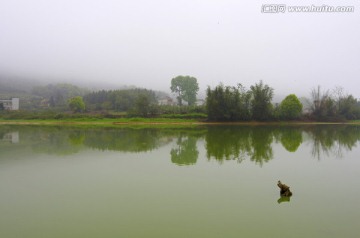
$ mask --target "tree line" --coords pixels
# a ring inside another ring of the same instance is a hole
[[[220,84],[214,88],[208,87],[206,94],[206,109],[209,121],[248,121],[252,120],[259,121],[290,120],[308,120],[331,121],[338,121],[360,119],[360,102],[351,95],[344,93],[344,89],[337,87],[332,92],[322,90],[320,86],[311,90],[311,97],[308,101],[307,110],[304,110],[303,105],[295,94],[290,94],[279,104],[272,103],[274,89],[261,81],[253,85],[247,90],[240,83],[236,86],[226,86]]]
[[[2,98],[16,97],[20,97],[20,108],[27,110],[52,110],[60,112],[70,111],[75,112],[100,113],[122,113],[123,115],[147,117],[187,115],[192,116],[201,114],[198,118],[205,118],[209,121],[266,121],[289,120],[337,121],[360,119],[360,102],[353,95],[345,93],[341,86],[331,90],[324,90],[319,86],[312,89],[307,103],[301,102],[295,94],[290,94],[278,104],[273,104],[274,89],[262,81],[254,84],[247,90],[241,83],[234,86],[226,86],[221,83],[214,88],[208,87],[206,91],[205,106],[196,106],[199,87],[196,77],[180,75],[171,79],[170,90],[176,97],[176,101],[167,105],[159,105],[159,99],[164,98],[172,99],[165,93],[156,92],[152,90],[138,88],[111,90],[104,90],[92,91],[69,84],[49,84],[45,86],[36,86],[29,90],[16,90],[16,87],[1,87],[0,94]],[[5,109],[0,103],[0,111]]]
[[[157,101],[155,92],[151,90],[137,88],[135,89],[111,90],[103,90],[86,94],[83,98],[86,105],[87,110],[92,111],[108,111],[110,110],[120,112],[132,112],[144,116],[148,115],[150,113],[154,113],[155,105],[157,105]]]

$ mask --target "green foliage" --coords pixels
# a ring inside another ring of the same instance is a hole
[[[78,96],[83,96],[87,91],[78,87],[74,85],[68,84],[49,84],[45,86],[38,86],[33,88],[32,90],[32,94],[39,97],[41,99],[40,104],[42,104],[44,108],[45,107],[52,107],[50,108],[59,107],[65,107],[67,104],[69,99]]]
[[[250,97],[249,93],[245,91],[243,87],[239,83],[238,87],[234,87],[226,86],[220,84],[212,90],[209,86],[207,90],[206,106],[206,110],[210,121],[233,121],[246,120],[250,119],[249,106],[249,101]]]
[[[173,93],[177,93],[178,95],[177,99],[180,106],[181,106],[183,100],[187,102],[190,106],[194,105],[196,101],[196,97],[198,90],[199,92],[199,88],[196,77],[185,76],[181,76],[181,75],[176,77],[171,80],[171,86],[170,88]]]
[[[320,85],[316,88],[312,89],[311,94],[311,112],[310,116],[316,120],[325,121],[342,121],[347,120],[356,119],[360,118],[360,106],[358,101],[351,95],[343,95],[342,90],[336,89],[337,90],[335,94],[330,94],[328,90],[324,92],[322,91]]]
[[[140,130],[124,128],[115,129],[88,131],[84,140],[84,144],[89,147],[104,150],[108,150],[130,152],[139,152],[150,151],[160,146],[161,142],[159,139],[162,130],[153,128]]]
[[[332,125],[325,125],[321,126],[309,127],[305,128],[305,130],[308,135],[312,144],[312,156],[320,160],[323,154],[327,155],[332,154],[336,155],[336,157],[341,158],[342,156],[343,150],[350,150],[355,147],[359,143],[360,137],[360,126],[352,126],[342,125],[336,127]]]
[[[162,114],[185,114],[200,113],[205,114],[206,112],[206,108],[204,105],[198,106],[195,105],[191,106],[185,106],[187,105],[180,106],[162,105],[160,105],[159,108],[159,113]]]
[[[138,116],[147,117],[151,115],[155,115],[156,114],[158,110],[157,105],[150,97],[148,94],[139,94],[135,102],[135,106],[134,110],[131,114],[134,116]]]
[[[310,146],[312,154],[315,158],[322,159],[330,155],[335,155],[338,159],[345,155],[347,151],[355,149],[360,141],[360,126],[339,125],[295,126],[214,126],[190,128],[185,127],[167,128],[159,128],[152,125],[151,128],[130,128],[112,124],[113,128],[99,128],[94,126],[82,127],[68,123],[59,126],[1,125],[0,130],[0,139],[7,134],[16,131],[20,136],[20,143],[8,146],[8,143],[0,143],[0,150],[4,157],[8,151],[21,150],[28,154],[29,147],[35,153],[66,155],[77,153],[82,150],[90,148],[101,150],[107,150],[127,152],[142,152],[151,151],[164,146],[171,147],[167,157],[171,157],[171,162],[177,165],[192,165],[196,164],[199,154],[196,142],[204,143],[208,160],[214,160],[220,163],[230,160],[239,162],[246,161],[251,161],[260,166],[265,165],[274,158],[273,148],[282,144],[284,148],[290,152],[296,151],[303,142]],[[140,118],[136,121],[145,121],[149,119]],[[275,139],[277,144],[273,143]]]
[[[251,143],[250,138],[252,130],[250,127],[209,127],[207,133],[205,137],[206,143],[207,159],[215,159],[221,163],[225,160],[237,160],[240,162],[245,159],[247,154],[251,152]]]
[[[300,130],[297,128],[286,128],[286,129],[282,131],[281,138],[281,143],[286,150],[290,152],[295,152],[302,143],[302,137],[301,130]]]
[[[155,92],[151,90],[141,89],[125,89],[123,90],[103,90],[95,92],[90,93],[84,96],[84,100],[87,106],[88,110],[93,111],[112,110],[120,112],[125,112],[129,111],[134,112],[142,106],[140,104],[148,103],[149,105],[153,105],[157,103]],[[146,112],[143,113],[146,114]]]
[[[52,111],[47,111],[39,112],[33,111],[35,112],[25,111],[20,110],[18,111],[5,111],[0,114],[0,118],[7,120],[12,120],[21,119],[25,120],[40,119],[49,119],[49,118],[53,119],[56,114],[56,113]]]
[[[163,114],[158,117],[165,118],[169,118],[186,119],[207,119],[207,114],[201,113],[189,113],[185,114]]]
[[[139,95],[137,99],[136,100],[135,105],[135,109],[138,115],[140,115],[144,117],[147,117],[150,109],[150,100],[148,96],[146,95]]]
[[[273,158],[273,153],[271,144],[273,140],[273,131],[272,127],[256,127],[258,128],[250,127],[229,126],[227,127],[209,127],[205,138],[206,142],[207,158],[210,159],[216,159],[221,163],[225,160],[236,160],[240,162],[247,158],[248,158],[261,166]]]
[[[197,138],[192,136],[184,136],[180,135],[177,140],[176,145],[173,149],[172,147],[170,154],[171,154],[171,159],[172,163],[174,163],[178,165],[192,165],[196,163],[197,161],[199,152],[197,148],[196,141],[197,143]]]
[[[311,113],[314,118],[318,120],[326,120],[334,115],[335,109],[333,100],[330,95],[329,91],[322,92],[320,85],[316,88],[312,89],[311,93],[312,101],[311,109]]]
[[[33,110],[31,111],[49,109],[53,110],[62,111],[67,110],[67,103],[69,98],[77,96],[82,96],[88,91],[86,90],[70,84],[50,84],[42,87],[39,83],[29,82],[24,81],[15,79],[14,82],[8,82],[7,85],[0,79],[0,98],[13,98],[15,97],[20,99],[20,109],[23,110]]]
[[[78,96],[71,98],[68,100],[69,108],[74,112],[83,112],[85,109],[85,104],[82,97]]]
[[[250,87],[251,93],[251,98],[252,118],[255,120],[264,121],[268,120],[272,118],[273,107],[271,103],[271,101],[273,97],[273,89],[261,81],[259,83],[254,85]]]
[[[279,107],[280,113],[280,118],[282,119],[289,120],[298,119],[300,116],[302,112],[302,105],[298,98],[294,94],[290,94],[282,101]]]
[[[338,105],[338,113],[343,116],[348,120],[351,120],[360,118],[360,106],[358,101],[351,95],[349,95],[339,98]]]

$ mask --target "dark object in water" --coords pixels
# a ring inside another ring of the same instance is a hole
[[[281,180],[280,182],[279,180],[277,185],[280,189],[280,195],[285,197],[289,197],[292,196],[292,192],[290,191],[290,187],[286,185],[281,183]]]

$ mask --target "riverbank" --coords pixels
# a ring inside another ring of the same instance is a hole
[[[22,120],[18,119],[14,120],[8,120],[0,119],[0,125],[65,125],[79,125],[98,126],[109,127],[131,125],[146,125],[150,126],[165,125],[183,125],[187,126],[206,125],[247,125],[251,126],[264,125],[306,125],[337,124],[351,124],[360,125],[360,120],[344,122],[320,122],[298,121],[265,122],[258,122],[254,121],[244,122],[208,122],[203,120],[187,119],[179,119],[157,118],[126,118],[108,119],[110,118],[100,119],[96,118],[92,119],[86,118],[86,119],[81,118],[77,119],[66,119],[58,120],[52,119],[42,120],[38,119],[30,120]]]
[[[131,126],[131,125],[138,126],[144,125],[145,126],[170,126],[177,125],[190,126],[204,123],[198,120],[190,119],[176,119],[154,118],[115,118],[117,119],[107,118],[100,119],[98,118],[77,118],[73,119],[63,119],[59,120],[53,119],[48,119],[40,120],[42,119],[24,120],[18,119],[8,120],[0,119],[0,125],[35,125],[48,126],[52,125],[63,126],[81,126],[104,127],[108,127]]]

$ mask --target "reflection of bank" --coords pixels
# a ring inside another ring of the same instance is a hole
[[[15,132],[13,132],[5,134],[2,139],[4,141],[8,141],[12,143],[19,143],[19,132],[17,131]]]

